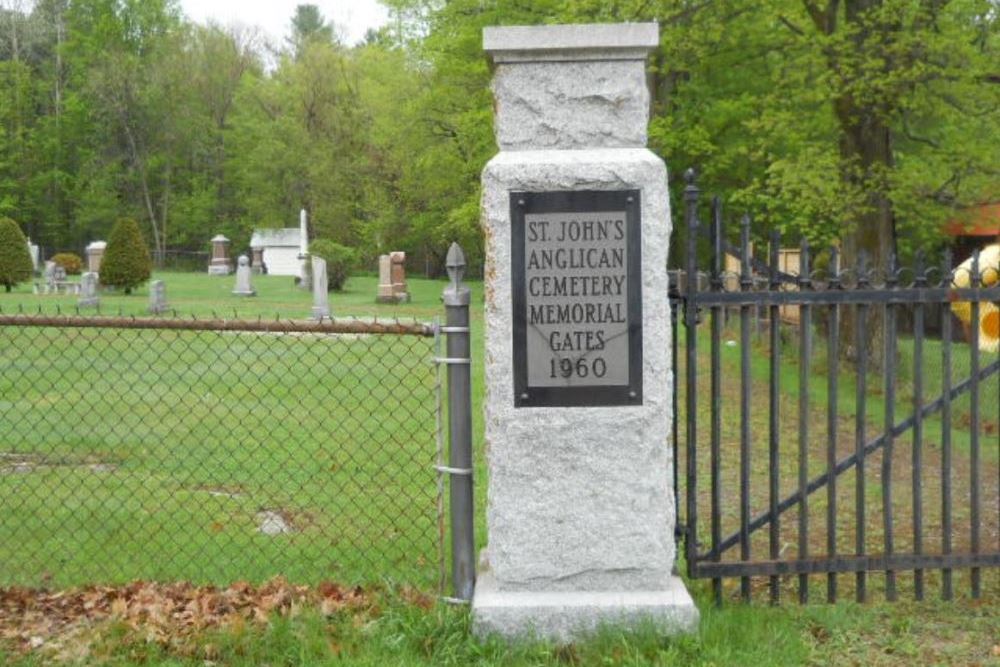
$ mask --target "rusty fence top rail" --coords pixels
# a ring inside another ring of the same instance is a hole
[[[260,317],[255,319],[223,318],[216,316],[208,318],[188,317],[145,317],[122,315],[111,316],[103,315],[23,313],[14,314],[0,313],[0,326],[27,327],[98,328],[156,330],[278,333],[407,335],[429,337],[435,336],[436,328],[434,324],[411,320],[407,321],[396,319],[325,318],[321,320],[271,319]]]

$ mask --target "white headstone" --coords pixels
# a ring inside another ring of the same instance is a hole
[[[325,260],[316,256],[311,257],[312,267],[313,293],[313,303],[312,314],[313,318],[319,320],[330,317],[328,286],[327,268],[327,264]]]
[[[99,304],[98,287],[99,275],[95,272],[88,271],[82,274],[80,286],[80,293],[77,304],[81,307],[97,307]]]
[[[253,288],[251,282],[251,270],[248,257],[245,255],[241,255],[238,260],[238,264],[236,272],[236,280],[234,289],[232,293],[239,296],[255,296],[256,292]]]
[[[494,83],[498,153],[483,170],[483,223],[486,230],[486,433],[488,460],[487,542],[472,604],[475,632],[517,636],[532,633],[562,642],[606,623],[636,624],[648,620],[668,632],[689,631],[697,627],[698,611],[682,582],[672,571],[676,555],[670,435],[672,422],[670,338],[667,263],[670,213],[665,164],[645,147],[650,96],[646,84],[646,56],[659,42],[656,24],[486,28],[483,42],[496,65]]]
[[[148,312],[151,314],[161,314],[169,309],[166,298],[166,292],[164,280],[155,280],[150,283],[149,302]]]
[[[307,290],[311,289],[312,284],[311,267],[309,261],[308,226],[308,216],[307,211],[303,208],[300,212],[300,245],[299,258],[301,263],[300,278],[300,287]]]
[[[27,240],[28,249],[32,260],[33,272],[37,273],[39,269],[40,251],[39,246],[35,244],[31,243],[30,237]]]

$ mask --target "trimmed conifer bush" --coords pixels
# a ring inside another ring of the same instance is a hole
[[[33,264],[27,245],[27,241],[19,226],[15,221],[5,217],[0,217],[0,282],[8,293],[12,287],[31,278],[33,271]]]
[[[59,253],[52,256],[51,260],[66,271],[67,275],[78,275],[82,273],[83,263],[81,257],[73,253]]]
[[[100,280],[102,285],[120,288],[127,294],[131,294],[132,290],[150,278],[152,267],[150,255],[137,222],[131,218],[121,218],[114,226],[108,239],[107,246],[101,263]]]

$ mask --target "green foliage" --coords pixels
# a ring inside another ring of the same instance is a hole
[[[74,253],[57,253],[51,257],[51,261],[62,267],[68,275],[81,275],[83,264],[82,258]]]
[[[310,253],[327,261],[328,291],[341,291],[351,273],[357,266],[357,254],[354,249],[348,247],[326,239],[319,239],[310,243]]]
[[[100,280],[103,285],[120,288],[128,295],[136,287],[151,278],[152,264],[148,249],[136,221],[130,218],[122,218],[115,225],[110,234],[107,247],[101,263]]]
[[[338,43],[332,25],[312,3],[296,8],[284,51],[273,55],[252,31],[195,25],[182,18],[175,0],[49,0],[16,4],[0,21],[0,212],[13,217],[44,247],[75,247],[86,239],[108,237],[108,222],[124,215],[138,219],[153,251],[200,250],[215,232],[243,239],[256,227],[292,227],[299,208],[309,208],[319,236],[357,249],[365,264],[389,250],[403,250],[440,272],[449,243],[460,241],[473,267],[482,261],[483,241],[479,226],[480,172],[495,150],[489,68],[482,51],[482,27],[489,25],[659,20],[663,38],[649,63],[654,95],[649,144],[669,164],[676,202],[684,168],[698,167],[702,190],[721,195],[732,218],[751,212],[758,241],[776,227],[794,244],[801,235],[821,246],[892,217],[901,252],[941,242],[940,229],[960,208],[1000,198],[996,156],[1000,150],[1000,17],[994,0],[771,0],[759,4],[738,0],[491,0],[385,0],[392,20],[357,47]],[[824,9],[833,8],[835,21],[824,21]]]
[[[0,282],[8,292],[17,284],[31,278],[33,266],[26,239],[17,223],[9,218],[0,217]]]

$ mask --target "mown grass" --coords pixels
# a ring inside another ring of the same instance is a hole
[[[406,336],[312,336],[129,330],[6,327],[0,351],[0,584],[61,586],[142,578],[224,583],[239,580],[261,581],[278,574],[303,583],[333,578],[348,583],[396,580],[432,587],[437,576],[435,377],[433,339]],[[259,298],[230,296],[232,279],[190,274],[166,275],[170,302],[187,317],[300,318],[308,314],[312,297],[285,278],[257,278]],[[413,280],[413,303],[401,307],[374,304],[375,279],[362,277],[352,280],[346,293],[332,295],[336,316],[434,318],[444,283]],[[23,289],[0,300],[4,312],[75,312],[75,297],[30,295]],[[146,294],[103,297],[102,313],[144,314]],[[280,512],[295,532],[271,537],[257,531],[261,512]]]
[[[404,562],[412,547],[393,552],[404,560],[381,559],[371,549],[354,564],[339,563],[329,541],[276,542],[253,533],[252,514],[263,506],[295,506],[295,497],[314,497],[316,508],[299,508],[308,536],[329,509],[337,526],[323,525],[321,533],[340,531],[349,543],[406,539],[380,532],[361,510],[378,505],[359,505],[301,470],[325,454],[330,436],[347,419],[376,414],[371,433],[380,429],[380,394],[351,403],[335,392],[310,399],[322,376],[309,370],[324,358],[317,341],[194,339],[177,360],[149,345],[138,360],[127,356],[135,342],[123,337],[99,365],[80,361],[80,351],[95,341],[51,329],[52,339],[22,352],[5,344],[5,363],[30,369],[32,359],[60,360],[58,385],[32,377],[33,393],[9,384],[0,395],[7,410],[11,391],[23,392],[46,417],[36,422],[4,423],[6,452],[12,433],[25,449],[40,448],[78,463],[110,462],[131,472],[126,478],[73,465],[50,466],[16,496],[9,487],[0,490],[8,511],[12,497],[24,504],[5,513],[0,525],[17,528],[0,538],[0,557],[5,582],[54,586],[106,578],[107,572],[127,572],[128,577],[205,579],[262,578],[280,570],[293,579],[381,580],[387,572],[432,587],[433,563]],[[729,604],[718,610],[709,605],[709,581],[690,582],[704,617],[697,636],[669,639],[644,628],[632,633],[612,629],[569,647],[529,641],[513,644],[470,637],[468,614],[462,609],[420,606],[389,591],[371,611],[325,617],[309,609],[294,618],[275,618],[265,626],[240,626],[165,645],[147,641],[140,630],[110,625],[86,633],[88,664],[208,665],[823,665],[1000,665],[1000,620],[993,577],[982,602],[966,600],[963,586],[955,603],[938,602],[935,588],[925,603],[762,606]],[[170,303],[185,316],[303,317],[309,313],[310,297],[283,278],[255,278],[259,296],[246,300],[229,295],[233,279],[190,274],[165,274]],[[413,303],[397,306],[375,305],[376,278],[358,277],[330,301],[335,316],[432,318],[442,314],[440,281],[410,280]],[[798,380],[788,348],[782,378],[783,491],[794,489],[795,401]],[[385,492],[388,488],[376,473],[387,460],[375,454],[347,471],[332,465],[323,472],[346,493]],[[810,471],[821,472],[826,379],[819,356],[809,388],[814,408]],[[73,311],[74,297],[35,297],[25,288],[0,298],[2,310]],[[308,426],[254,437],[247,401]],[[477,539],[484,543],[485,471],[482,448],[482,412],[473,409],[477,449]],[[766,392],[755,390],[753,406],[755,461],[766,461]],[[144,314],[146,295],[103,296],[102,313]],[[198,489],[219,484],[204,470],[222,470],[235,487],[254,490],[246,497],[211,496]],[[738,449],[736,403],[728,403],[724,429],[727,475]],[[205,355],[226,360],[226,370],[208,374],[211,401],[198,391],[173,392],[171,383],[200,390]],[[344,341],[339,357],[375,357],[400,370],[393,353]],[[473,346],[475,359],[482,359],[482,289],[473,283]],[[842,434],[852,437],[853,384],[841,380]],[[723,348],[726,399],[733,400],[739,349]],[[204,423],[171,448],[168,436],[192,418],[223,414],[223,422]],[[875,434],[883,418],[878,386],[871,387],[869,432]],[[255,457],[266,440],[297,445],[287,456]],[[0,661],[20,665],[49,664],[44,654],[3,654]],[[757,386],[767,378],[767,357],[757,344],[751,371]],[[815,536],[822,543],[823,491],[810,504]],[[877,511],[880,490],[877,459],[870,465],[870,505]],[[474,403],[482,405],[482,363],[473,363]],[[182,507],[191,521],[173,528],[161,519]],[[794,511],[783,517],[783,544],[793,545]],[[152,420],[161,429],[146,431],[162,449],[149,448],[149,440],[134,435]],[[996,457],[987,438],[983,453],[995,483]],[[366,450],[351,442],[338,444],[350,461]],[[373,378],[361,373],[342,387],[372,387]],[[117,376],[136,386],[131,399],[112,384]],[[956,431],[956,455],[968,455],[960,424]],[[852,516],[846,515],[840,537],[849,546]],[[813,577],[814,600],[822,599],[822,577]],[[707,412],[698,416],[706,452]],[[426,476],[413,483],[427,489],[434,481]],[[25,562],[24,553],[33,553],[44,561]],[[78,414],[71,408],[84,402],[91,406]],[[727,529],[735,526],[733,513],[726,512]],[[91,435],[73,440],[70,433],[81,430]],[[263,361],[290,354],[281,364]],[[756,477],[755,489],[765,488],[764,477]],[[854,488],[849,477],[841,485],[842,491]],[[212,436],[229,444],[211,447]],[[432,441],[419,453],[433,454]]]

